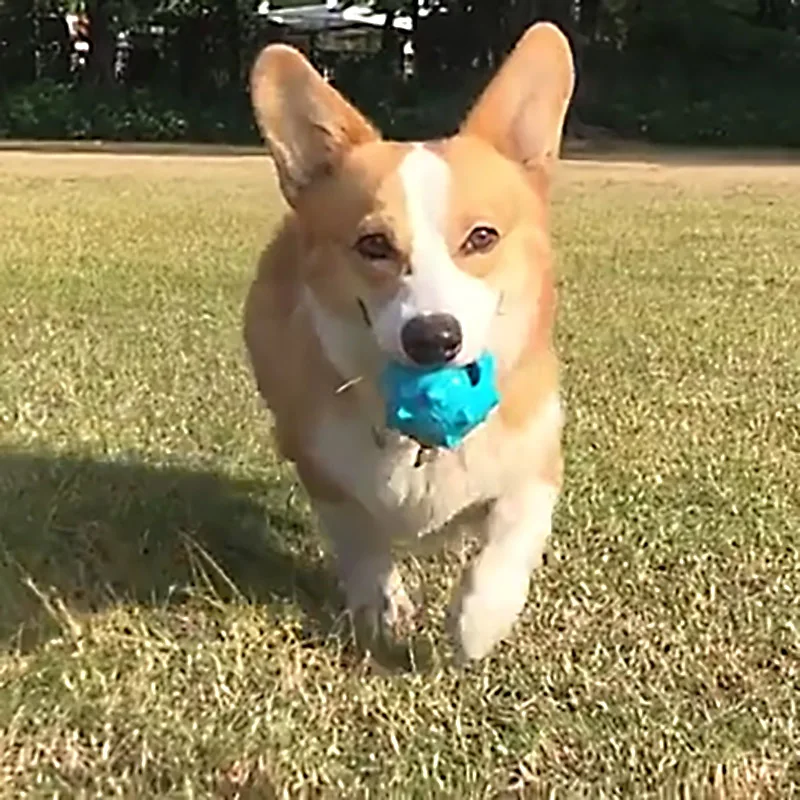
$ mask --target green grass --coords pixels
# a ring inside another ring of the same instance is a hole
[[[787,797],[800,788],[800,226],[797,170],[566,166],[555,199],[554,224],[562,277],[559,331],[568,413],[566,486],[550,551],[513,638],[487,661],[459,672],[452,664],[441,624],[446,592],[464,558],[455,550],[409,567],[428,608],[414,668],[392,670],[357,658],[303,493],[269,447],[269,422],[253,392],[240,335],[240,309],[257,252],[281,210],[266,160],[0,155],[0,336],[0,796],[173,797],[368,796],[480,798],[556,790],[556,796],[673,796],[681,785],[693,796]]]

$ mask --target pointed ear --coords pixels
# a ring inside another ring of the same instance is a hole
[[[563,126],[575,83],[573,59],[567,37],[552,23],[537,23],[528,29],[470,112],[462,128],[463,133],[484,139],[505,155],[531,171],[542,167],[547,171],[559,155]]]
[[[356,146],[379,138],[379,134],[361,114],[327,83],[298,50],[282,44],[266,46],[257,59],[250,75],[250,94],[256,120],[275,160],[281,188],[288,202],[294,206],[300,193],[318,178],[331,173],[349,150]]]

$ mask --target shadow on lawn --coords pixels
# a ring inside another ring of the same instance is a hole
[[[308,530],[308,517],[293,506],[291,481],[276,478],[274,482],[238,481],[219,475],[136,463],[109,463],[65,457],[21,454],[0,451],[0,645],[32,646],[49,628],[54,612],[62,601],[68,607],[95,611],[120,600],[152,605],[180,599],[189,585],[197,585],[200,574],[208,576],[222,596],[234,594],[233,586],[253,601],[286,600],[300,604],[315,634],[325,635],[333,629],[341,605],[328,565],[320,557],[316,538]]]

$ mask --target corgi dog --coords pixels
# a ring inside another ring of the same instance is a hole
[[[562,480],[562,416],[557,358],[552,341],[556,299],[548,223],[549,187],[574,86],[574,65],[567,38],[551,23],[538,23],[528,29],[477,101],[455,136],[435,141],[390,142],[309,64],[301,52],[280,43],[266,46],[251,71],[250,93],[255,117],[272,156],[289,213],[261,257],[245,303],[244,337],[257,388],[271,413],[279,451],[294,464],[324,533],[329,537],[348,608],[380,635],[404,631],[416,613],[395,563],[397,544],[417,541],[468,517],[480,526],[482,547],[454,592],[449,618],[457,651],[465,659],[481,659],[509,634],[526,601],[532,574],[542,558]],[[390,361],[410,365],[471,365],[485,351],[495,358],[499,401],[485,420],[453,448],[425,448],[409,436],[387,428],[380,376]]]

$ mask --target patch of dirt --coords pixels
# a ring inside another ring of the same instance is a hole
[[[609,138],[600,140],[570,139],[565,142],[562,156],[563,170],[568,177],[597,177],[607,180],[639,180],[647,182],[679,181],[692,182],[765,182],[800,183],[800,150],[773,150],[742,148],[689,148],[669,147]]]
[[[800,184],[800,151],[729,149],[669,148],[610,139],[597,141],[570,139],[565,144],[559,175],[568,182],[586,180],[653,182],[674,182],[694,184],[745,183]],[[145,166],[166,177],[190,173],[195,177],[204,170],[246,173],[254,168],[272,175],[273,169],[264,150],[221,146],[169,145],[152,145],[144,143],[58,142],[0,142],[0,172],[59,176],[89,174],[93,176],[137,172]]]

